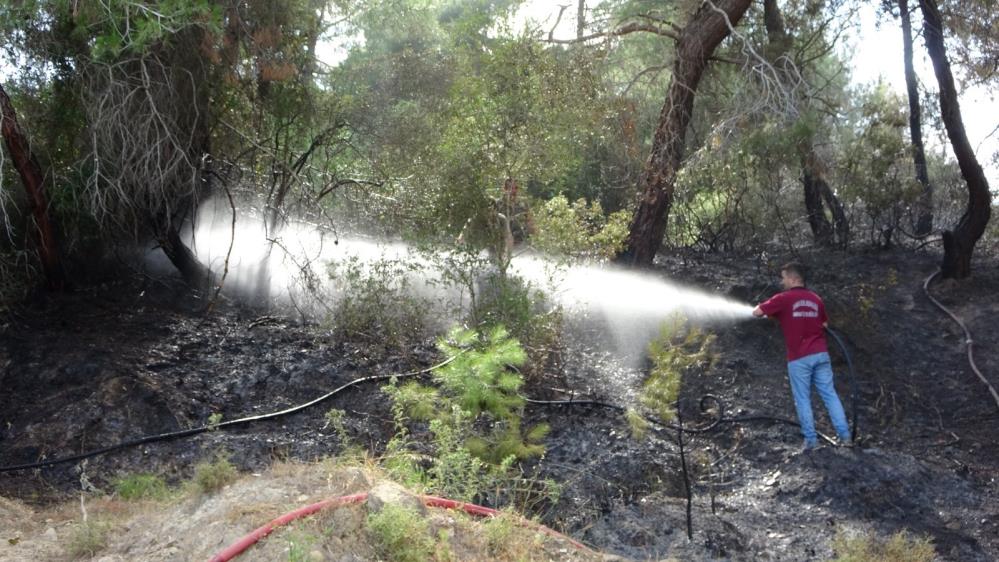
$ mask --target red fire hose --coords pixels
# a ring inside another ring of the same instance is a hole
[[[297,519],[310,515],[325,508],[365,502],[368,498],[368,492],[329,499],[296,509],[283,515],[256,529],[238,540],[211,558],[209,562],[226,562],[232,560],[260,540],[272,532],[276,528],[287,524]],[[432,496],[420,496],[423,503],[429,507],[460,510],[470,515],[481,517],[496,517],[500,512],[494,509],[474,504]],[[548,536],[564,540],[581,550],[590,550],[586,546],[546,526],[525,521],[522,526],[533,527]]]
[[[303,507],[287,513],[256,529],[211,558],[211,562],[222,562],[231,560],[270,533],[273,529],[305,516],[309,515],[327,507],[358,503],[366,501],[369,493],[365,492],[326,500]]]

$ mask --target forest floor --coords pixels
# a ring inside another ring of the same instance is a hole
[[[529,407],[528,418],[550,424],[545,457],[523,467],[530,474],[562,483],[560,500],[531,515],[600,551],[640,560],[674,557],[685,560],[811,560],[832,558],[836,533],[866,533],[883,538],[902,530],[932,538],[940,560],[999,560],[999,409],[967,364],[963,332],[923,296],[922,281],[937,268],[935,255],[898,251],[867,254],[815,253],[802,256],[814,271],[811,286],[825,298],[833,326],[845,335],[856,367],[859,447],[802,451],[796,426],[765,419],[727,423],[684,439],[693,492],[691,541],[686,536],[685,495],[675,432],[654,433],[635,441],[619,411],[596,407]],[[40,299],[12,311],[0,324],[0,466],[64,456],[145,435],[203,425],[213,413],[225,420],[278,410],[306,402],[354,378],[423,369],[439,358],[431,342],[401,351],[333,339],[327,328],[225,301],[207,316],[203,304],[173,284],[142,276],[120,277]],[[379,455],[394,431],[389,399],[373,385],[358,385],[303,413],[185,438],[155,442],[49,468],[0,473],[0,531],[18,536],[0,536],[0,560],[17,560],[25,545],[51,538],[54,523],[83,490],[97,498],[116,475],[153,471],[176,483],[191,476],[194,464],[224,449],[241,472],[260,474],[276,463],[314,461],[340,453],[344,445],[324,420],[329,408],[346,410],[349,439]],[[724,399],[726,416],[794,418],[778,327],[766,320],[714,327],[718,360],[710,370],[684,381],[681,404],[685,425],[707,423],[696,404],[707,392]],[[970,281],[932,285],[931,292],[965,321],[973,335],[976,362],[994,386],[999,384],[999,263],[981,258]],[[655,274],[708,291],[755,303],[775,291],[776,274],[751,257],[693,256],[664,260]],[[605,353],[581,335],[567,345],[560,371],[525,388],[527,395],[558,399],[552,385],[582,397],[627,405]],[[832,349],[839,388],[852,416],[848,371],[839,351]],[[321,490],[296,488],[307,477],[272,485],[289,497],[312,497]],[[241,502],[270,501],[251,485],[237,485]],[[172,534],[198,534],[207,521],[191,516],[188,529],[169,527]],[[151,544],[138,525],[130,533],[130,544]],[[270,519],[239,518],[243,533]],[[815,404],[820,430],[831,433],[821,404]]]

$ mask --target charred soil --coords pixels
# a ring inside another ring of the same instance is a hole
[[[963,332],[924,297],[921,283],[937,268],[934,255],[900,252],[863,254],[819,253],[803,256],[813,269],[811,286],[825,298],[833,325],[845,336],[855,365],[856,399],[841,352],[832,349],[838,384],[850,415],[857,413],[860,446],[801,452],[797,427],[768,418],[794,419],[778,328],[766,320],[714,327],[718,360],[710,370],[684,381],[680,403],[685,425],[698,428],[712,419],[697,406],[704,393],[722,398],[726,417],[759,417],[684,436],[692,495],[692,541],[686,535],[684,479],[674,430],[663,428],[636,441],[619,411],[597,406],[530,406],[530,421],[551,424],[544,457],[523,467],[528,473],[562,483],[561,499],[533,515],[600,550],[636,559],[812,560],[833,557],[832,537],[841,529],[886,536],[903,529],[932,538],[940,558],[948,560],[999,560],[999,409],[967,365]],[[401,350],[337,340],[326,327],[225,301],[204,315],[205,304],[180,286],[143,277],[120,276],[64,295],[48,295],[7,314],[0,335],[0,462],[6,466],[65,456],[134,438],[204,425],[214,413],[226,420],[289,408],[360,377],[406,372],[431,366],[438,357],[431,342]],[[65,500],[82,490],[103,489],[117,475],[153,471],[174,483],[190,476],[195,462],[224,450],[242,471],[259,472],[278,460],[313,461],[340,453],[344,445],[324,421],[328,409],[344,409],[350,440],[378,454],[394,432],[388,400],[375,383],[355,386],[310,409],[284,417],[116,451],[79,462],[0,474],[0,495],[38,507]],[[966,322],[974,337],[977,365],[997,385],[999,328],[999,265],[983,259],[968,282],[934,284],[930,290]],[[775,291],[776,270],[764,260],[698,256],[665,260],[656,273],[707,290],[755,303]],[[629,402],[597,373],[605,354],[581,340],[572,344],[573,357],[547,379],[532,381],[526,392],[536,398],[585,397],[627,406]],[[815,404],[820,431],[830,432],[823,408]]]

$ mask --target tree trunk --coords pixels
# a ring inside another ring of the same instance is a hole
[[[65,276],[53,227],[49,215],[49,207],[42,170],[31,150],[28,142],[17,121],[16,113],[6,92],[0,84],[0,128],[13,163],[19,174],[26,191],[29,205],[37,229],[39,252],[48,287],[53,290],[61,290],[65,284]]]
[[[823,164],[816,152],[811,138],[802,141],[798,147],[802,171],[802,179],[804,191],[804,202],[809,225],[816,243],[822,246],[830,246],[836,243],[844,247],[848,240],[848,223],[842,206],[829,185]],[[764,23],[766,28],[771,59],[779,62],[780,57],[787,57],[793,45],[792,37],[787,33],[777,0],[764,0]],[[826,205],[835,219],[832,224],[826,216]],[[787,68],[782,64],[775,64],[776,69]]]
[[[804,197],[807,219],[816,243],[823,246],[833,245],[833,227],[825,215],[825,209],[823,205],[823,191],[829,189],[822,175],[817,173],[808,166],[802,163],[802,180],[804,187]]]
[[[205,291],[210,288],[213,278],[211,271],[205,266],[199,262],[191,250],[181,239],[178,228],[171,224],[159,240],[160,246],[170,261],[178,270],[186,282],[193,288],[199,291]]]
[[[846,248],[849,242],[849,225],[844,208],[825,179],[824,171],[821,176],[822,180],[820,184],[820,194],[825,204],[829,209],[833,218],[833,228],[835,235],[836,245],[842,248]]]
[[[929,181],[927,167],[921,131],[921,113],[918,86],[913,65],[913,52],[911,26],[911,16],[908,5],[908,0],[898,0],[903,36],[904,71],[908,97],[910,135],[913,148],[913,161],[917,180],[922,187],[922,191],[917,204],[917,218],[914,231],[917,236],[924,237],[932,232],[933,224],[933,188]]]
[[[924,40],[933,65],[939,88],[941,115],[963,177],[968,185],[968,202],[966,211],[953,230],[944,233],[944,255],[941,267],[943,278],[967,279],[971,272],[971,259],[975,245],[984,232],[991,215],[991,196],[987,180],[968,139],[963,125],[958,98],[944,43],[941,17],[934,0],[919,0],[924,20]]]
[[[707,2],[703,3],[683,30],[677,43],[672,75],[666,98],[654,136],[652,149],[645,166],[642,183],[643,192],[631,223],[626,248],[618,257],[619,262],[642,266],[650,266],[661,245],[672,200],[676,177],[682,162],[686,130],[690,120],[697,87],[710,57],[716,48],[730,33],[729,24],[735,27],[749,6],[752,0],[721,0],[714,4]]]

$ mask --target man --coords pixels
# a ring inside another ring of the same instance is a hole
[[[824,403],[838,436],[838,444],[849,445],[851,441],[850,431],[842,404],[833,385],[833,374],[824,331],[828,321],[823,301],[817,294],[806,288],[804,268],[798,263],[788,263],[781,268],[781,283],[784,290],[756,307],[752,313],[758,317],[769,316],[779,321],[786,342],[789,379],[798,419],[804,440],[804,449],[808,450],[817,446],[817,438],[811,404],[811,388],[813,384]]]

